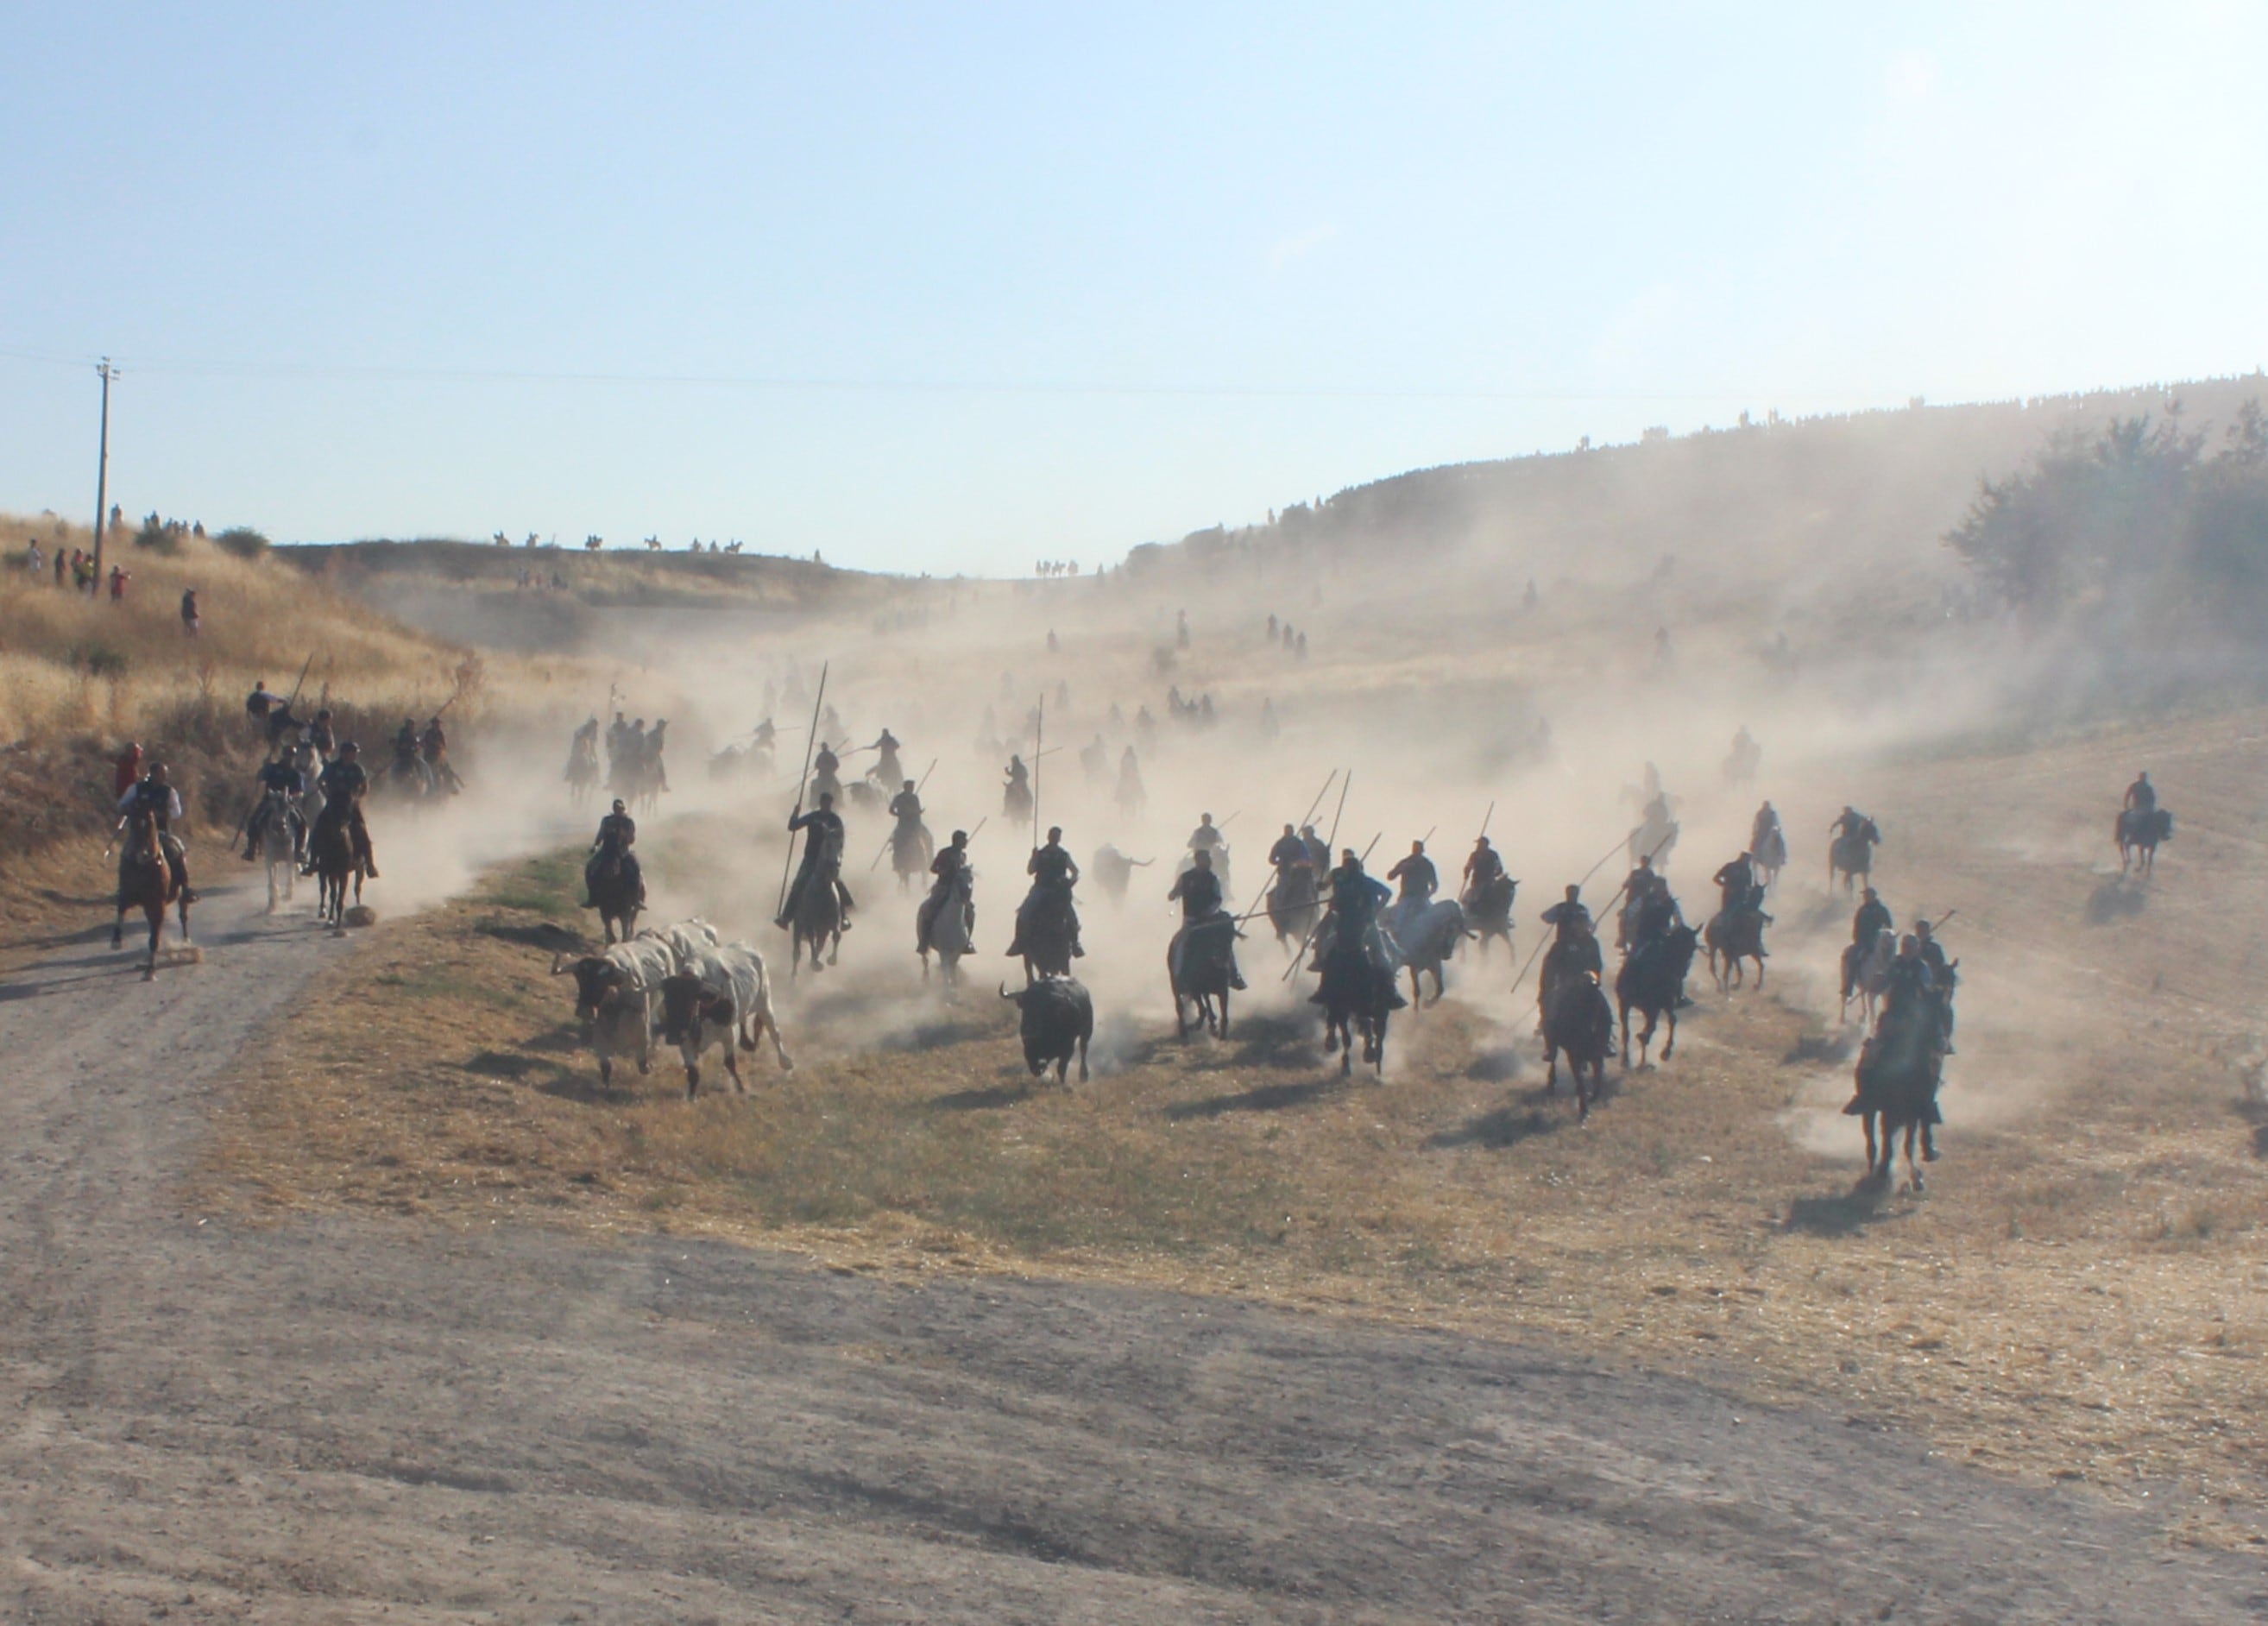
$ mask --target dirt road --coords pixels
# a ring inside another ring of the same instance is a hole
[[[312,968],[351,948],[297,921],[271,927],[224,898],[202,912],[206,963],[140,985],[125,960],[89,945],[0,988],[0,1615],[21,1621],[734,1621],[1649,1620],[2232,1621],[2268,1618],[2268,1585],[2231,1561],[2159,1552],[2146,1524],[1926,1460],[1918,1446],[1838,1416],[1761,1412],[1690,1387],[1525,1347],[1351,1326],[1154,1292],[992,1281],[902,1287],[730,1247],[654,1240],[611,1250],[524,1227],[472,1232],[349,1221],[244,1230],[184,1210],[180,1191],[222,1063],[247,1040],[288,1042],[291,1003]]]

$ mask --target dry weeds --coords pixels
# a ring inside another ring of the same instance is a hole
[[[1672,1065],[1625,1078],[1587,1129],[1542,1090],[1520,1036],[1455,1000],[1398,1025],[1388,1082],[1342,1081],[1319,1054],[1307,1011],[1245,1015],[1232,1041],[1175,1044],[1152,1013],[1119,1040],[1120,1064],[1083,1089],[1031,1086],[1005,1008],[982,987],[873,1048],[852,996],[823,994],[789,1009],[793,1076],[744,1056],[753,1093],[685,1102],[674,1056],[605,1090],[576,1041],[566,984],[542,975],[579,923],[565,906],[572,865],[555,857],[503,872],[475,896],[389,927],[313,999],[242,1082],[216,1134],[207,1201],[261,1215],[372,1207],[464,1224],[534,1220],[607,1232],[666,1229],[806,1249],[845,1270],[1005,1270],[1132,1279],[1359,1313],[1576,1340],[1771,1399],[1837,1407],[1857,1425],[1917,1431],[1943,1453],[2035,1480],[2076,1480],[2169,1512],[2183,1536],[2212,1543],[2268,1542],[2268,1461],[2250,1419],[2268,1397],[2268,1240],[2257,1225],[2263,1171],[2233,1085],[2218,1094],[2205,1039],[2153,1034],[2122,1056],[2080,1054],[2054,1113],[1984,1129],[1956,1120],[1926,1198],[1855,1194],[1856,1129],[1839,1122],[1833,1156],[1797,1149],[1779,1126],[1833,1093],[1835,1036],[1775,997],[1705,997]]]

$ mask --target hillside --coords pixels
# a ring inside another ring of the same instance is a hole
[[[558,651],[596,646],[609,622],[596,612],[732,611],[774,617],[858,609],[900,591],[896,579],[832,568],[819,560],[721,552],[506,547],[448,539],[298,545],[279,550],[278,557],[328,585],[438,637],[497,650]]]

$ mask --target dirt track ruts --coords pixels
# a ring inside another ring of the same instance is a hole
[[[1750,1409],[1722,1394],[1546,1349],[1355,1325],[1152,1291],[995,1280],[899,1286],[724,1245],[658,1239],[610,1248],[526,1227],[470,1233],[385,1220],[244,1228],[184,1212],[180,1194],[218,1072],[245,1041],[288,1042],[288,1008],[312,967],[350,948],[295,920],[270,926],[225,899],[202,911],[207,960],[140,985],[126,959],[90,945],[0,987],[0,1269],[6,1313],[0,1316],[0,1616],[23,1621],[734,1621],[1646,1620],[2235,1621],[2268,1618],[2268,1583],[2235,1560],[2162,1551],[2144,1521],[1929,1460],[1920,1444],[1830,1416]]]

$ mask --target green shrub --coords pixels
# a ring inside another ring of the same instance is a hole
[[[267,551],[271,545],[269,539],[251,526],[237,526],[221,531],[213,539],[217,547],[234,556],[244,559],[255,559]]]

